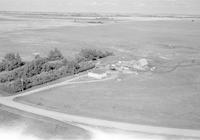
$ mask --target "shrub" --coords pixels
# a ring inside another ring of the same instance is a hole
[[[80,65],[79,66],[78,73],[81,72],[86,71],[95,67],[95,64],[91,62],[82,62],[78,64]]]
[[[7,54],[6,54],[4,58],[0,64],[0,72],[4,71],[7,70],[5,71],[10,71],[17,68],[22,66],[23,64],[24,66],[24,61],[23,63],[19,54],[9,53]]]
[[[78,63],[83,62],[89,61],[87,60],[88,59],[84,57],[79,54],[77,55],[76,56],[74,61]]]
[[[37,59],[25,64],[24,66],[18,68],[11,71],[6,71],[0,74],[0,82],[3,83],[15,80],[19,78],[26,77],[31,77],[38,74],[42,72],[42,68],[43,64],[44,64],[48,61],[47,60],[46,58],[39,58],[41,59]]]
[[[75,64],[72,60],[72,62],[68,63],[68,65],[60,67],[61,68],[57,69],[47,72],[41,72],[41,73],[28,78],[26,77],[24,77],[18,78],[12,81],[8,81],[3,84],[3,90],[8,92],[10,93],[14,93],[22,91],[38,85],[44,84],[52,81],[56,80],[65,76],[73,75],[73,74],[85,71],[95,67],[94,63],[84,62],[80,64],[78,65],[80,66],[76,66],[76,62]]]
[[[15,93],[23,90],[23,86],[21,85],[23,85],[21,79],[16,79],[16,80],[11,82],[7,82],[2,85],[2,89],[7,92],[11,93]]]
[[[7,70],[6,69],[6,63],[4,62],[0,62],[0,72]]]
[[[0,65],[0,70],[4,71],[0,75],[1,89],[8,92],[13,93],[19,92],[35,86],[50,82],[51,81],[56,80],[65,76],[76,74],[93,68],[95,67],[95,64],[91,61],[98,59],[111,55],[111,53],[107,52],[103,52],[95,50],[90,49],[86,49],[82,50],[79,54],[74,60],[70,61],[66,60],[68,59],[63,59],[63,57],[60,52],[56,49],[55,50],[50,52],[50,55],[46,58],[38,57],[32,61],[28,62],[24,65],[20,66],[22,63],[21,59],[19,55],[11,54],[7,54],[4,59]],[[9,66],[10,71],[5,71]]]
[[[110,52],[105,51],[105,52],[99,50],[93,49],[82,49],[80,53],[79,52],[79,57],[76,59],[79,59],[80,62],[81,58],[84,62],[86,60],[87,61],[100,59],[111,55],[113,54]]]
[[[41,73],[43,69],[43,65],[47,62],[47,59],[45,58],[40,58],[36,59],[26,64],[24,70],[24,75],[27,77],[32,77],[33,76]]]
[[[0,76],[0,82],[3,83],[12,81],[21,77],[22,77],[24,70],[25,66],[21,66],[23,67],[20,67],[16,69],[15,69],[12,71],[6,71],[1,73]]]
[[[45,63],[42,67],[42,71],[45,72],[51,71],[57,69],[58,69],[64,65],[66,65],[65,62],[58,60],[56,61],[52,61]]]
[[[48,60],[51,61],[59,60],[64,58],[61,52],[56,48],[55,49],[50,51],[48,55]]]

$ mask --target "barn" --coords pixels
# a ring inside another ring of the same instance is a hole
[[[102,71],[95,71],[91,72],[88,72],[88,77],[91,77],[97,79],[102,79],[107,77],[108,76],[106,72]]]

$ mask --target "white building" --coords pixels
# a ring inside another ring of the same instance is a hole
[[[107,73],[103,73],[99,74],[99,73],[88,72],[88,77],[91,77],[97,79],[102,79],[106,77],[107,77]]]

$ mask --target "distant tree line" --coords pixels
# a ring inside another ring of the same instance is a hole
[[[72,60],[67,60],[58,49],[55,49],[50,51],[47,57],[43,57],[37,56],[32,61],[28,62],[23,62],[19,54],[11,53],[6,54],[2,61],[1,63],[0,61],[0,89],[10,93],[14,93],[22,91],[38,85],[44,84],[58,79],[67,76],[72,75],[91,69],[95,67],[95,65],[92,61],[99,59],[112,55],[112,53],[105,51],[105,52],[93,49],[84,49],[80,51],[76,57]]]

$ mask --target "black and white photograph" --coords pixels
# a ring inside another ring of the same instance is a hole
[[[200,140],[200,0],[0,0],[0,140]]]

